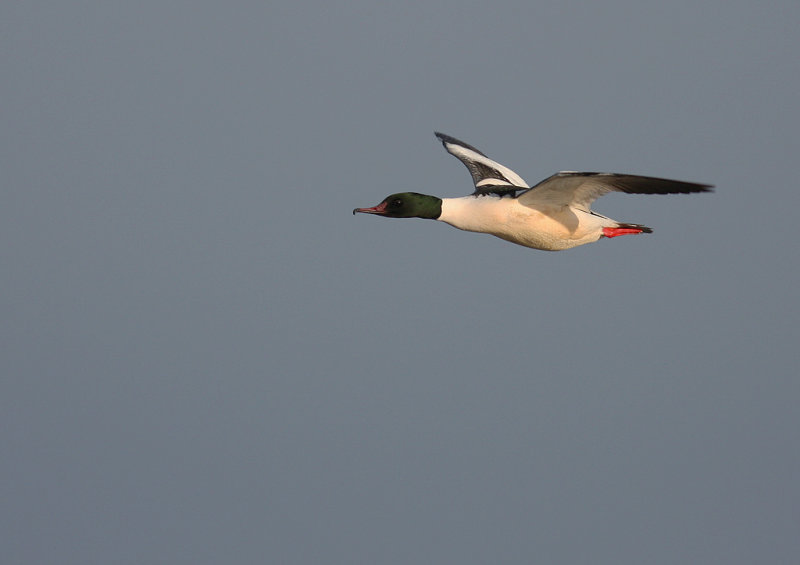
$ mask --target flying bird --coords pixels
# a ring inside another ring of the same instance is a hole
[[[514,171],[491,159],[474,147],[451,136],[434,132],[446,150],[461,161],[469,170],[475,189],[471,195],[457,198],[442,198],[413,192],[393,193],[375,207],[353,209],[353,214],[363,213],[395,218],[421,218],[438,220],[463,230],[490,234],[513,243],[540,250],[558,251],[608,238],[631,234],[652,233],[652,229],[643,225],[616,221],[590,210],[592,202],[608,192],[621,192],[631,194],[665,194],[710,192],[712,185],[625,174],[564,171],[556,173],[532,187]]]

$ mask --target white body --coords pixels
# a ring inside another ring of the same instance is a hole
[[[442,212],[438,220],[463,230],[490,234],[511,242],[528,247],[542,250],[555,251],[567,249],[599,240],[603,235],[603,227],[613,227],[618,225],[616,221],[588,212],[561,205],[551,205],[544,202],[523,204],[519,198],[503,197],[486,195],[442,199]]]

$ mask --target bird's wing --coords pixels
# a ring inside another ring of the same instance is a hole
[[[477,149],[457,139],[442,133],[435,132],[436,137],[441,141],[445,149],[461,161],[466,166],[470,173],[477,191],[490,192],[495,191],[485,189],[493,187],[518,187],[526,190],[530,186],[515,172],[489,158]]]
[[[686,182],[660,178],[624,174],[563,171],[545,179],[529,190],[519,195],[520,204],[531,204],[537,202],[544,202],[554,205],[568,205],[588,212],[593,201],[603,195],[613,191],[634,194],[667,194],[707,192],[711,191],[712,185]]]

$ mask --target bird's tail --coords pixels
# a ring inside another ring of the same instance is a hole
[[[603,236],[609,238],[618,237],[616,236],[644,233],[653,233],[652,229],[646,226],[638,224],[622,223],[617,223],[617,225],[613,227],[603,227]]]

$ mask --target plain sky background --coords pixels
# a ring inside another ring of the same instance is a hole
[[[797,161],[800,156],[800,2],[786,1],[629,1],[221,2],[5,1],[0,9],[0,266],[0,560],[4,564],[216,564],[220,563],[451,564],[795,563],[800,553],[800,370]],[[617,238],[558,253],[536,251],[429,221],[352,217],[353,207],[375,205],[390,193],[409,190],[453,197],[472,192],[469,174],[433,137],[434,129],[457,136],[535,182],[561,169],[616,171],[716,184],[715,194],[667,197],[608,195],[594,205],[601,214],[654,227],[653,235]]]

